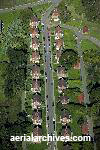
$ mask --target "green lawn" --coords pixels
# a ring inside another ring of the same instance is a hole
[[[10,27],[10,25],[14,20],[15,19],[19,16],[20,12],[21,11],[12,11],[10,12],[1,13],[0,16],[0,20],[2,20],[4,24],[4,31],[6,31],[8,27],[9,25]]]
[[[76,87],[81,88],[82,86],[82,84],[80,80],[68,80],[68,87],[70,88],[74,88]]]
[[[82,29],[84,25],[87,25],[89,29],[89,35],[96,37],[98,39],[100,39],[100,34],[97,34],[100,32],[100,28],[98,27],[100,27],[99,23],[92,22],[88,21],[85,15],[83,6],[82,5],[81,0],[76,0],[78,1],[74,0],[73,1],[67,0],[69,1],[63,0],[62,3],[63,3],[65,2],[69,11],[71,11],[71,17],[70,21],[66,21],[66,25],[69,25],[77,27]]]
[[[13,7],[17,5],[21,5],[34,2],[37,2],[39,0],[1,0],[0,3],[0,9],[3,8],[9,8]]]
[[[81,42],[81,46],[84,52],[87,50],[90,51],[91,49],[96,50],[98,50],[99,47],[95,45],[95,44],[88,40],[84,40]]]
[[[75,37],[74,36],[74,32],[73,32],[70,30],[63,30],[64,34],[64,48],[66,49],[70,48],[68,49],[75,49],[76,45]]]
[[[28,144],[27,147],[28,150],[46,150],[47,146],[47,143],[46,142],[42,142],[39,144]]]
[[[8,27],[9,25],[10,27],[10,25],[14,20],[15,19],[19,17],[20,19],[20,14],[21,10],[17,10],[15,11],[8,12],[2,13],[0,13],[0,21],[1,19],[4,23],[4,31],[6,31]],[[44,15],[45,10],[49,8],[48,7],[51,5],[47,3],[48,4],[38,5],[37,7],[33,7],[33,12],[35,15],[36,13],[39,19],[40,19],[42,15],[43,13]]]
[[[68,75],[68,78],[71,79],[80,79],[80,70],[76,70],[73,68],[72,68],[67,71]]]

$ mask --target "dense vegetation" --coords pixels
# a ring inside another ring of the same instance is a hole
[[[96,21],[100,23],[100,1],[98,0],[82,0],[82,3],[84,7],[86,16],[89,21]]]
[[[14,21],[8,29],[8,30],[3,36],[2,48],[3,50],[6,54],[7,60],[2,62],[6,68],[2,73],[2,75],[4,78],[4,84],[3,86],[5,98],[0,104],[1,109],[0,120],[0,130],[1,128],[0,135],[0,139],[1,143],[0,148],[3,150],[9,150],[7,149],[14,150],[20,150],[22,149],[21,142],[16,143],[10,141],[10,136],[13,135],[22,135],[28,132],[29,128],[31,128],[31,120],[27,117],[27,113],[23,110],[22,109],[22,101],[23,97],[22,96],[25,91],[25,85],[27,74],[27,62],[29,51],[29,45],[30,41],[28,32],[29,20],[30,16],[32,15],[32,11],[30,9],[25,11],[21,12],[22,18],[15,19]]]
[[[75,63],[76,65],[78,58],[79,60],[78,55],[73,49],[67,49],[65,50],[64,50],[61,56],[60,61],[61,64],[66,66],[66,70],[67,69],[71,68]]]
[[[69,21],[71,17],[71,12],[68,10],[66,5],[64,4],[66,3],[60,3],[58,7],[59,13],[60,11],[61,18],[60,18],[62,22],[66,23],[66,21]]]

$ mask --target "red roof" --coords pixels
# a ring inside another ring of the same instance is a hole
[[[77,62],[77,63],[73,65],[74,69],[80,69],[80,62]]]
[[[79,98],[77,98],[80,104],[82,104],[84,101],[84,93],[82,93],[77,97]]]
[[[87,135],[88,135],[89,131],[89,127],[87,122],[83,124],[82,125],[82,134]]]
[[[88,28],[89,27],[85,26],[83,28],[83,33],[87,33],[88,32]]]

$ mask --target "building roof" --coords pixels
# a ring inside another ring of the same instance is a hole
[[[55,33],[62,33],[62,30],[60,26],[58,26],[60,25],[56,26],[55,31]]]
[[[37,60],[38,58],[39,60],[40,56],[39,51],[32,51],[32,58]]]
[[[33,102],[39,102],[40,104],[41,100],[41,96],[40,95],[36,93],[36,94],[33,95]]]
[[[87,33],[88,31],[88,27],[85,25],[83,28],[83,33]]]
[[[32,74],[36,74],[34,75],[39,74],[40,74],[40,66],[39,66],[35,64],[35,65],[32,66]]]
[[[89,127],[88,122],[84,122],[86,123],[83,123],[81,127],[82,129],[82,134],[87,135],[88,135],[89,131]]]
[[[55,8],[52,13],[52,17],[56,17],[57,15],[59,18],[60,14],[57,8]]]
[[[59,50],[63,45],[63,40],[61,39],[56,39],[56,47],[59,47]]]
[[[31,22],[38,22],[38,20],[37,16],[33,16],[32,18],[31,16]]]
[[[42,129],[40,127],[36,126],[33,130],[33,136],[41,136],[42,134]]]
[[[32,116],[33,120],[41,120],[42,116],[42,115],[41,111],[36,110],[35,112],[34,110]]]
[[[64,96],[60,96],[59,99],[62,104],[67,104],[69,100],[68,97],[63,95]]]
[[[62,78],[58,80],[58,85],[61,89],[63,87],[61,86],[66,87],[66,80]]]
[[[80,62],[78,61],[77,63],[73,65],[74,69],[80,69]]]
[[[35,37],[33,38],[32,39],[32,45],[39,45],[39,42],[37,38]]]
[[[38,88],[39,90],[40,86],[40,80],[36,79],[33,79],[32,81],[32,85],[33,89]]]
[[[57,59],[59,59],[60,58],[62,53],[60,52],[62,51],[58,50],[57,49],[56,54]]]
[[[77,98],[80,104],[82,104],[84,101],[84,93],[81,93]]]
[[[30,33],[34,34],[34,35],[38,34],[38,28],[32,27],[34,28],[30,28]]]
[[[57,73],[58,71],[58,74],[65,74],[65,67],[61,66],[59,66],[58,69]]]
[[[70,117],[69,113],[65,110],[61,111],[61,119],[65,118],[70,119]]]
[[[67,144],[63,146],[63,150],[72,150],[72,146],[68,144]]]
[[[65,127],[62,127],[62,130],[61,135],[64,136],[71,136],[71,131],[67,126],[63,126]]]

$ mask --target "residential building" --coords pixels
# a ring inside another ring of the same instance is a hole
[[[67,88],[66,81],[66,80],[62,78],[58,80],[58,92],[61,93],[62,92]]]
[[[63,95],[59,97],[59,99],[62,105],[65,105],[69,103],[69,98],[67,96]]]
[[[56,41],[57,39],[61,39],[63,36],[61,27],[58,25],[55,29],[55,37]]]
[[[57,70],[58,79],[63,78],[67,77],[66,76],[66,74],[65,67],[61,66],[59,66]]]
[[[40,44],[39,43],[38,39],[35,37],[33,38],[32,39],[32,43],[31,41],[30,48],[32,48],[34,50],[38,50]]]
[[[32,86],[31,91],[35,93],[38,93],[36,92],[40,93],[41,89],[40,84],[40,80],[38,79],[33,79],[32,82]]]
[[[34,127],[33,132],[33,137],[38,136],[42,136],[42,130],[39,126],[35,126],[37,127]],[[38,140],[37,142],[37,140],[33,142],[37,144],[42,142]]]
[[[32,28],[30,28],[30,36],[33,38],[37,37],[38,39],[39,34],[38,33],[38,29],[34,27]]]
[[[32,66],[32,78],[37,79],[39,79],[40,75],[40,66],[39,66],[35,64],[35,65]]]
[[[77,63],[73,65],[74,69],[75,69],[79,70],[80,68],[80,62],[78,61]]]
[[[85,122],[81,125],[82,134],[85,135],[89,135],[89,126],[87,121]]]
[[[42,115],[41,111],[37,110],[34,110],[32,116],[32,120],[34,125],[41,125],[42,123]]]
[[[37,17],[38,16],[33,16],[30,21],[30,26],[31,28],[36,27],[36,29],[39,24],[39,21]]]
[[[88,34],[88,28],[89,27],[85,26],[83,28],[83,34]]]
[[[61,113],[60,122],[61,120],[62,125],[65,125],[71,122],[71,115],[68,115],[70,114],[66,111],[64,109]]]
[[[60,14],[58,10],[56,9],[58,8],[55,8],[52,13],[52,17],[51,15],[52,20],[56,22],[60,20],[59,19]]]
[[[70,128],[66,127],[68,126],[63,126],[62,128],[61,135],[65,137],[67,136],[71,137],[71,132]]]
[[[56,39],[56,43],[54,45],[56,46],[56,50],[60,50],[63,46],[63,40],[61,39]]]
[[[32,58],[30,58],[30,61],[33,63],[39,63],[40,57],[39,51],[32,51]]]
[[[35,109],[40,108],[41,104],[41,96],[40,95],[36,93],[36,94],[33,95],[32,104],[32,108]]]
[[[84,93],[81,93],[77,98],[79,103],[81,104],[84,103]]]
[[[55,59],[57,60],[57,64],[59,64],[59,62],[61,55],[61,50],[57,50],[56,52]]]

